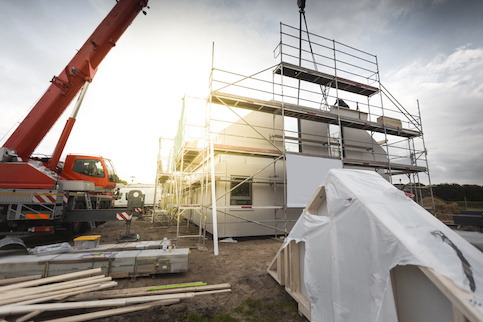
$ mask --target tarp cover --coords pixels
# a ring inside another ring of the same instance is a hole
[[[474,290],[476,302],[480,302],[483,297],[483,258],[482,253],[375,172],[359,170],[337,169],[329,171],[322,185],[325,187],[327,207],[321,206],[316,214],[311,214],[305,209],[286,240],[285,246],[292,240],[305,242],[304,273],[304,282],[311,304],[311,321],[397,321],[390,280],[390,270],[397,265],[418,265],[432,268],[437,272],[453,280],[458,287],[470,292]]]

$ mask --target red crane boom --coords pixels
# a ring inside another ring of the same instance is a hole
[[[91,82],[99,65],[139,13],[147,6],[148,0],[119,0],[110,12],[58,76],[53,77],[51,84],[45,93],[0,149],[0,235],[40,233],[52,233],[59,229],[70,229],[73,234],[79,233],[99,221],[117,220],[117,209],[110,209],[113,201],[112,189],[116,186],[117,176],[110,160],[97,156],[67,154],[63,167],[57,165],[75,120],[75,116],[86,89],[86,82]],[[32,154],[42,140],[78,93],[84,87],[74,111],[68,120],[51,158],[33,158]]]
[[[120,0],[92,34],[74,57],[57,77],[53,77],[50,87],[4,144],[5,148],[13,149],[24,161],[28,161],[33,152],[79,91],[86,82],[91,82],[99,65],[140,11],[147,6],[148,0]]]

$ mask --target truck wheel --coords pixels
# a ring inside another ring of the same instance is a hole
[[[69,230],[71,235],[74,236],[85,233],[87,229],[88,226],[86,222],[73,222],[69,224]],[[75,205],[75,209],[85,209],[86,205],[84,201],[77,201]]]
[[[69,224],[70,228],[69,226],[70,230],[70,234],[73,236],[75,236],[84,232],[84,230],[83,226],[84,226],[82,222],[74,222]]]

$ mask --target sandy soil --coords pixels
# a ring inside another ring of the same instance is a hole
[[[265,238],[245,239],[237,239],[236,243],[219,242],[219,256],[213,256],[213,240],[210,235],[205,241],[206,251],[199,251],[197,246],[199,238],[180,238],[176,247],[189,247],[191,251],[189,257],[189,271],[185,273],[167,274],[148,277],[117,279],[119,284],[117,289],[195,282],[201,281],[210,284],[230,283],[233,291],[226,293],[205,295],[183,300],[179,304],[156,307],[140,312],[111,317],[101,321],[193,321],[192,317],[188,319],[188,314],[193,313],[197,315],[197,321],[213,321],[217,314],[225,312],[231,317],[243,321],[308,321],[303,317],[298,315],[295,302],[282,287],[267,273],[266,269],[282,244],[282,239],[274,236]],[[176,234],[176,226],[170,227],[164,227],[158,223],[152,224],[150,220],[133,220],[130,232],[139,234],[142,240],[161,240],[165,237],[175,240]],[[125,232],[127,226],[122,222],[106,222],[88,233],[102,235],[100,244],[116,243],[119,236]],[[252,312],[241,314],[240,307],[247,306],[247,300],[264,305],[263,308],[258,307]],[[180,233],[184,235],[197,234],[199,228],[195,226],[186,227],[186,223],[180,228]],[[292,310],[287,310],[287,305]]]
[[[209,235],[204,242],[205,251],[200,251],[198,246],[199,238],[181,238],[176,242],[176,226],[168,227],[159,223],[151,223],[151,219],[141,220],[134,218],[130,232],[140,234],[140,241],[170,239],[180,248],[190,248],[189,263],[189,271],[185,273],[167,274],[145,277],[117,279],[119,286],[115,289],[120,289],[188,283],[201,281],[210,284],[230,283],[233,291],[226,293],[205,295],[183,300],[179,304],[156,307],[140,312],[110,317],[101,321],[307,321],[304,317],[298,316],[296,303],[280,285],[267,273],[266,269],[283,243],[283,238],[273,236],[262,238],[235,238],[236,243],[219,242],[219,256],[213,256],[213,239]],[[104,223],[88,233],[101,235],[101,244],[117,243],[118,238],[126,232],[126,223],[117,221]],[[193,225],[187,226],[186,222],[180,225],[180,235],[197,235],[198,227]],[[57,238],[42,238],[42,245],[61,241]],[[39,315],[40,320],[59,316],[55,313]],[[445,214],[438,213],[437,217],[444,221],[453,221]],[[32,243],[39,244],[39,240],[34,239],[26,243],[33,247]],[[227,313],[228,318],[220,319],[221,313]]]

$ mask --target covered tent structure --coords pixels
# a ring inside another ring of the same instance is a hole
[[[299,311],[313,321],[483,321],[483,254],[473,246],[376,173],[360,170],[334,169],[329,172],[321,187],[317,190],[267,270],[292,296],[299,304]]]

